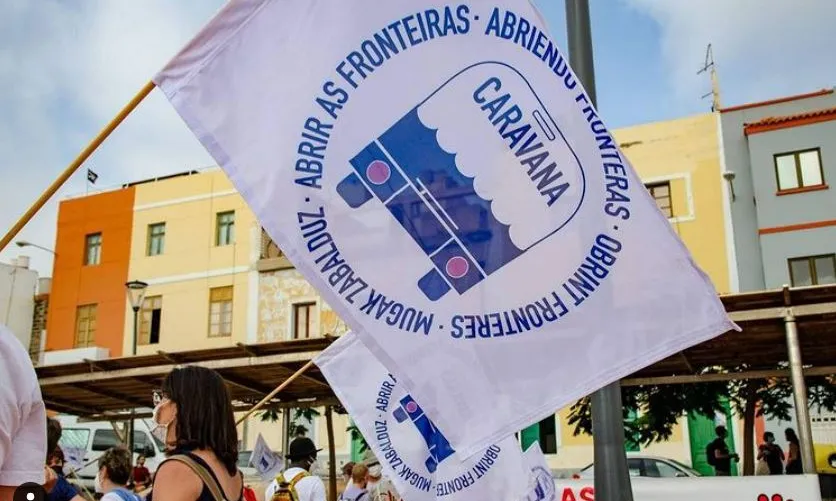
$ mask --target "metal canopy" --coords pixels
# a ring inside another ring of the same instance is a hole
[[[134,417],[149,417],[153,390],[159,389],[165,376],[178,365],[199,365],[216,370],[227,383],[236,411],[246,411],[307,362],[333,342],[333,337],[313,339],[250,345],[239,344],[231,347],[149,355],[40,367],[36,368],[44,401],[49,409],[83,417],[110,419],[128,418],[127,411],[136,409]],[[319,370],[314,366],[289,386],[265,407],[272,408],[320,406],[339,403]]]
[[[131,409],[139,409],[134,415],[138,417],[150,417],[151,392],[159,387],[169,371],[178,365],[195,364],[217,370],[227,383],[237,411],[245,411],[333,342],[333,336],[315,339],[258,344],[150,355],[40,367],[36,368],[46,406],[55,411],[91,418],[125,419]],[[721,298],[731,317],[743,328],[742,332],[731,332],[667,358],[639,371],[622,382],[626,385],[685,383],[713,380],[788,376],[788,372],[775,369],[788,360],[784,320],[789,310],[794,316],[798,326],[802,357],[808,374],[836,375],[836,285],[821,286],[729,295]],[[339,403],[319,370],[314,366],[268,404],[267,408],[320,406]],[[746,366],[745,374],[701,374],[702,369],[713,366],[730,368]]]
[[[795,317],[798,327],[804,365],[819,368],[811,373],[833,374],[836,363],[836,285],[820,286],[755,292],[721,296],[722,301],[731,318],[742,328],[742,332],[729,332],[712,340],[702,343],[638,371],[633,378],[652,378],[698,374],[701,369],[714,366],[721,366],[727,369],[745,366],[747,371],[773,370],[788,360],[784,318],[789,311]]]

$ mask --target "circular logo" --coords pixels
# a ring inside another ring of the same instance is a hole
[[[466,275],[469,270],[469,264],[467,260],[460,256],[455,256],[446,261],[445,270],[448,276],[457,279]]]
[[[417,403],[413,401],[407,403],[406,408],[407,412],[412,413],[416,412],[418,408]]]
[[[381,185],[387,182],[391,176],[391,169],[387,163],[381,160],[374,160],[366,167],[366,176],[369,181],[370,182],[375,185]]]

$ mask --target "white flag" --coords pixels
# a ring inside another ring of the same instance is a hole
[[[435,0],[355,0],[348,2],[317,0],[232,0],[154,80],[199,139],[221,165],[280,248],[386,367],[397,374],[463,457],[473,454],[598,388],[668,356],[733,328],[710,282],[692,260],[606,128],[531,4],[526,0],[446,2]]]
[[[354,421],[402,498],[411,501],[423,501],[443,499],[447,501],[492,500],[519,500],[529,484],[530,474],[516,439],[512,436],[463,461],[417,403],[365,346],[356,335],[350,333],[343,336],[318,357],[315,361]]]
[[[556,498],[556,488],[553,476],[538,442],[533,442],[523,454],[525,466],[531,471],[531,482],[532,486],[528,493],[520,501],[554,501]]]
[[[252,453],[250,459],[250,465],[256,469],[261,479],[266,481],[274,479],[282,470],[284,466],[284,462],[279,454],[273,451],[266,442],[261,433],[259,433]]]

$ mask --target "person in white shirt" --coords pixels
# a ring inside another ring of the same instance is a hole
[[[370,496],[370,501],[402,501],[390,479],[382,474],[382,467],[379,461],[371,450],[367,450],[364,455],[363,462],[368,468],[368,480],[366,485],[366,489]]]
[[[0,324],[0,501],[12,501],[15,489],[21,484],[28,483],[45,484],[46,435],[46,411],[35,372],[28,353],[9,329]]]
[[[141,501],[138,495],[128,489],[127,484],[132,474],[131,455],[126,448],[110,448],[98,460],[99,470],[95,479],[95,491],[104,494],[100,501]]]
[[[289,466],[282,474],[286,482],[290,483],[296,480],[294,485],[299,501],[326,501],[326,495],[325,487],[321,478],[315,475],[317,463],[317,454],[322,449],[317,449],[311,439],[306,437],[297,437],[289,444],[289,452],[286,456],[291,462]],[[270,501],[280,485],[275,478],[268,486],[265,492],[265,501]]]

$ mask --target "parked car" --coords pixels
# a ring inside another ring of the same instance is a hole
[[[631,477],[667,478],[686,477],[698,477],[702,475],[692,468],[672,459],[662,457],[631,453],[628,453],[627,457],[628,469]],[[579,479],[588,479],[594,477],[594,464],[590,464],[572,477]]]
[[[68,455],[78,455],[78,461],[84,466],[72,474],[72,466],[68,460],[65,464],[64,472],[70,482],[83,485],[92,492],[94,488],[94,482],[98,469],[96,460],[107,450],[113,447],[123,445],[112,424],[108,421],[92,422],[80,422],[74,417],[61,416],[59,419],[63,427],[62,435],[59,445],[64,453],[66,459]],[[135,421],[134,438],[134,463],[139,455],[143,455],[147,458],[145,465],[153,475],[158,466],[164,459],[164,445],[153,437],[150,432],[150,428],[144,420],[139,419]]]

